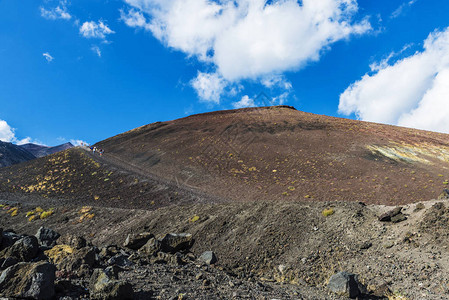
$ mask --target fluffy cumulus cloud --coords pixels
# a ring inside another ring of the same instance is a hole
[[[220,97],[227,85],[227,81],[220,76],[219,74],[215,73],[206,73],[198,72],[197,77],[191,81],[191,85],[193,86],[197,93],[199,98],[204,101],[208,101],[216,103],[219,103]]]
[[[449,133],[449,121],[447,117],[449,113],[449,90],[448,86],[449,78],[449,27],[444,30],[431,33],[424,42],[423,50],[393,63],[385,62],[377,64],[373,74],[366,74],[358,81],[352,84],[340,95],[339,112],[347,115],[355,113],[358,118],[362,120],[392,124]]]
[[[84,22],[81,26],[79,31],[82,36],[86,38],[94,38],[101,39],[105,40],[108,35],[116,33],[112,30],[105,24],[101,21],[97,22],[91,21],[89,22]]]
[[[120,12],[120,20],[122,20],[127,26],[135,28],[143,28],[147,30],[150,30],[150,25],[147,21],[144,15],[139,11],[135,9],[131,9],[127,12],[121,9]]]
[[[130,0],[124,0],[133,8],[126,14],[122,11],[122,18],[128,26],[145,28],[168,47],[181,51],[213,67],[213,72],[223,78],[229,84],[245,79],[258,80],[274,74],[281,74],[286,71],[299,69],[309,62],[319,60],[321,54],[335,42],[349,37],[355,34],[362,34],[370,30],[371,26],[367,20],[353,21],[358,9],[357,0],[275,0],[271,1],[259,0]],[[210,93],[214,97],[219,93]],[[216,103],[216,97],[210,100]],[[204,72],[198,75],[204,77]],[[198,78],[193,83],[202,79]]]
[[[240,101],[236,102],[233,103],[233,107],[236,108],[252,107],[256,106],[256,105],[253,99],[249,98],[249,97],[250,96],[246,95],[242,97]]]
[[[57,7],[46,9],[48,8],[40,7],[41,16],[47,19],[53,20],[60,19],[69,20],[73,17],[71,15],[67,10],[67,2],[66,0],[64,1],[59,1],[59,5]]]
[[[4,120],[0,120],[0,141],[14,143],[20,145],[32,142],[32,140],[29,136],[23,139],[18,139],[15,134],[15,130],[5,121]]]
[[[15,138],[14,130],[10,127],[6,121],[2,120],[0,120],[0,140],[4,142],[12,142]]]

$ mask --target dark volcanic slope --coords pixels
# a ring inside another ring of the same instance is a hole
[[[26,161],[30,160],[35,158],[35,156],[29,152],[13,144],[0,141],[0,167],[2,167],[20,163]]]
[[[165,181],[143,175],[108,162],[86,150],[79,148],[74,148],[21,164],[0,169],[0,199],[7,200],[17,200],[27,202],[33,201],[33,195],[75,205],[93,205],[111,207],[152,209],[173,204],[207,202],[216,200],[208,198],[204,201],[204,196],[193,191],[184,189]]]
[[[182,119],[143,126],[100,142],[96,145],[106,151],[106,156],[117,157],[157,175],[182,184],[196,187],[208,193],[237,200],[272,200],[279,199],[302,200],[306,199],[327,200],[347,200],[389,204],[411,202],[436,198],[448,182],[449,152],[449,135],[365,122],[322,116],[303,112],[287,107],[269,107],[223,111],[190,116]]]
[[[42,157],[66,150],[75,147],[69,142],[57,146],[51,147],[30,143],[19,146],[22,148],[33,154],[36,157]]]

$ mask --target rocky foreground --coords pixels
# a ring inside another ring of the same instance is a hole
[[[292,287],[283,287],[263,283],[253,278],[240,278],[236,275],[214,266],[218,261],[214,252],[206,251],[197,257],[189,251],[194,242],[192,234],[166,234],[160,241],[151,233],[129,234],[122,247],[111,245],[99,248],[86,241],[83,237],[75,235],[61,236],[51,229],[40,227],[35,236],[17,234],[10,230],[2,232],[0,259],[0,295],[4,297],[34,299],[196,299],[241,299],[245,298],[256,299],[302,299],[301,295]],[[337,294],[353,297],[362,296],[361,291],[366,291],[363,286],[356,281],[357,277],[348,273],[338,273],[328,287]]]
[[[448,249],[449,235],[449,210],[447,200],[430,201],[401,207],[367,206],[360,203],[295,203],[287,202],[265,203],[245,203],[175,206],[162,208],[154,211],[87,206],[43,206],[58,203],[46,198],[39,202],[37,198],[31,202],[0,204],[0,228],[2,228],[0,250],[0,296],[11,298],[48,299],[343,299],[350,297],[364,299],[447,299],[449,271]]]

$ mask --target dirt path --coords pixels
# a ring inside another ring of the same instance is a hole
[[[83,150],[88,154],[88,156],[102,164],[116,169],[118,170],[127,172],[131,174],[136,175],[145,179],[158,182],[170,187],[180,192],[190,196],[189,198],[195,198],[195,202],[200,203],[223,203],[228,202],[231,200],[222,197],[218,197],[213,195],[208,194],[185,184],[181,184],[178,182],[174,182],[161,177],[149,172],[146,170],[124,160],[115,155],[109,153],[105,153],[101,156],[92,152],[88,147],[79,147]]]

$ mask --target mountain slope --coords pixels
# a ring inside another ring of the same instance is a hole
[[[110,138],[97,144],[106,154],[115,156],[166,179],[202,190],[207,193],[236,200],[304,200],[311,199],[331,201],[336,200],[362,201],[368,203],[405,203],[436,198],[448,183],[449,151],[449,135],[359,121],[322,116],[298,111],[290,107],[277,107],[253,108],[200,114],[172,121],[149,124]]]
[[[36,144],[30,143],[25,144],[19,146],[22,148],[33,154],[36,157],[42,157],[66,150],[75,147],[69,142],[57,146],[51,147]]]
[[[17,165],[6,167],[0,169],[0,199],[16,201],[27,203],[36,199],[47,198],[49,202],[55,202],[55,205],[67,204],[80,205],[93,205],[107,207],[154,209],[169,205],[187,203],[216,202],[220,200],[198,192],[194,190],[185,188],[154,176],[150,176],[136,168],[128,167],[126,163],[110,159],[104,159],[85,148],[77,147]]]
[[[35,156],[29,152],[13,144],[0,141],[0,167],[3,167],[23,162],[30,160],[35,158]]]

